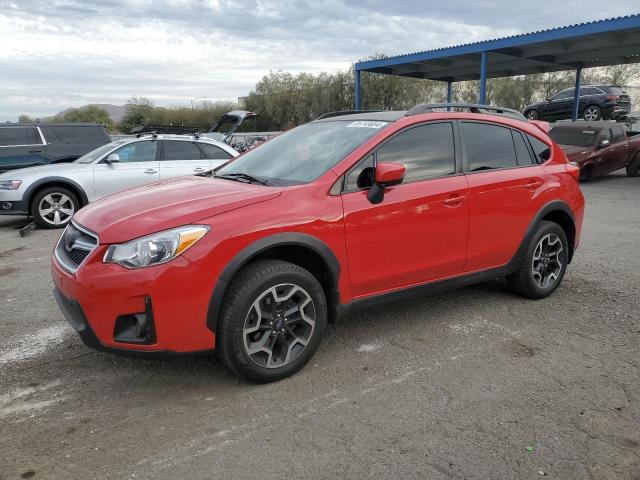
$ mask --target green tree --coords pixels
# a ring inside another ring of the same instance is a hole
[[[144,97],[138,97],[134,96],[127,102],[126,109],[126,113],[118,125],[119,130],[124,133],[127,134],[131,133],[132,128],[148,123],[154,110],[154,105],[152,101]]]
[[[60,120],[66,122],[81,122],[96,123],[104,125],[109,132],[113,132],[115,128],[115,124],[105,109],[95,105],[89,105],[85,107],[71,110],[63,114],[62,118],[56,117],[56,121]]]

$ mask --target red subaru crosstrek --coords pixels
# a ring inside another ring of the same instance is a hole
[[[547,297],[558,287],[579,242],[585,202],[578,183],[579,171],[538,124],[528,122],[505,110],[435,111],[431,104],[403,112],[373,112],[327,116],[286,132],[207,175],[175,178],[108,197],[79,210],[54,249],[52,269],[56,298],[65,315],[87,345],[101,350],[138,355],[179,354],[214,350],[223,363],[242,377],[263,382],[284,378],[300,369],[318,349],[326,324],[354,307],[417,293],[431,293],[504,275],[513,292],[536,299]]]

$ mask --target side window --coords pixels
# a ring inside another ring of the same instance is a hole
[[[612,143],[622,142],[623,141],[625,137],[624,132],[621,127],[613,127],[611,128],[612,132]]]
[[[345,190],[347,191],[356,190],[360,188],[365,188],[370,187],[373,183],[373,176],[374,156],[370,155],[361,161],[348,173],[346,177]]]
[[[612,137],[610,128],[603,128],[600,133],[599,141],[606,140],[610,140],[611,142]]]
[[[36,127],[6,127],[4,128],[0,128],[0,146],[9,146],[32,145],[39,145],[43,143]]]
[[[437,177],[455,173],[455,150],[452,124],[447,122],[417,126],[402,132],[380,147],[376,153],[376,163],[393,162],[403,164],[406,169],[405,181]]]
[[[517,163],[514,145],[510,129],[495,125],[480,123],[463,122],[463,124],[468,160],[468,170],[471,172],[493,169],[510,168],[516,167]]]
[[[532,136],[527,134],[527,136],[532,147],[536,157],[537,163],[543,163],[549,159],[551,155],[551,150],[549,146],[545,143]]]
[[[73,144],[78,143],[101,143],[108,142],[109,138],[103,126],[95,125],[97,126],[42,126],[43,133],[48,142],[55,143]]]
[[[572,89],[568,89],[560,92],[550,99],[553,101],[561,100],[565,100],[573,97],[573,91]]]
[[[534,162],[533,161],[530,152],[522,135],[519,131],[512,130],[513,139],[516,152],[517,162],[519,166],[530,165]]]
[[[602,94],[603,93],[600,89],[592,87],[585,87],[581,88],[581,96],[596,95]]]
[[[231,158],[231,155],[222,149],[214,145],[209,144],[205,143],[199,143],[197,144],[203,152],[204,158],[209,159],[213,159],[217,160],[222,159],[227,159]]]
[[[202,158],[200,150],[193,142],[183,141],[163,141],[164,153],[163,160],[198,160]]]
[[[156,159],[157,141],[141,141],[143,142],[138,142],[127,145],[114,152],[119,155],[120,162],[140,162],[155,161]]]

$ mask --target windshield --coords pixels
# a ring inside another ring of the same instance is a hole
[[[117,140],[102,146],[96,149],[91,151],[75,160],[75,164],[76,163],[86,164],[91,163],[106,153],[110,150],[126,142],[128,140]]]
[[[215,172],[217,176],[236,174],[246,174],[271,185],[282,186],[309,183],[322,175],[342,160],[351,152],[388,124],[388,122],[370,121],[342,121],[308,123],[282,134],[251,150]]]
[[[566,128],[556,127],[551,130],[550,136],[556,143],[564,145],[570,145],[584,147],[588,147],[594,144],[597,132],[592,129],[584,129]]]

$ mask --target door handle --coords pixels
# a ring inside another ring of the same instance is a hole
[[[153,169],[147,169],[143,172],[147,174],[152,174],[157,173],[157,170]]]
[[[43,150],[30,150],[29,153],[42,153]]]
[[[525,187],[530,190],[535,190],[542,185],[543,182],[539,181],[530,181]]]
[[[196,172],[200,172],[204,171],[204,168],[200,167],[197,167],[192,171]]]
[[[446,199],[442,202],[447,206],[457,206],[461,204],[466,197],[461,195],[457,195]]]

